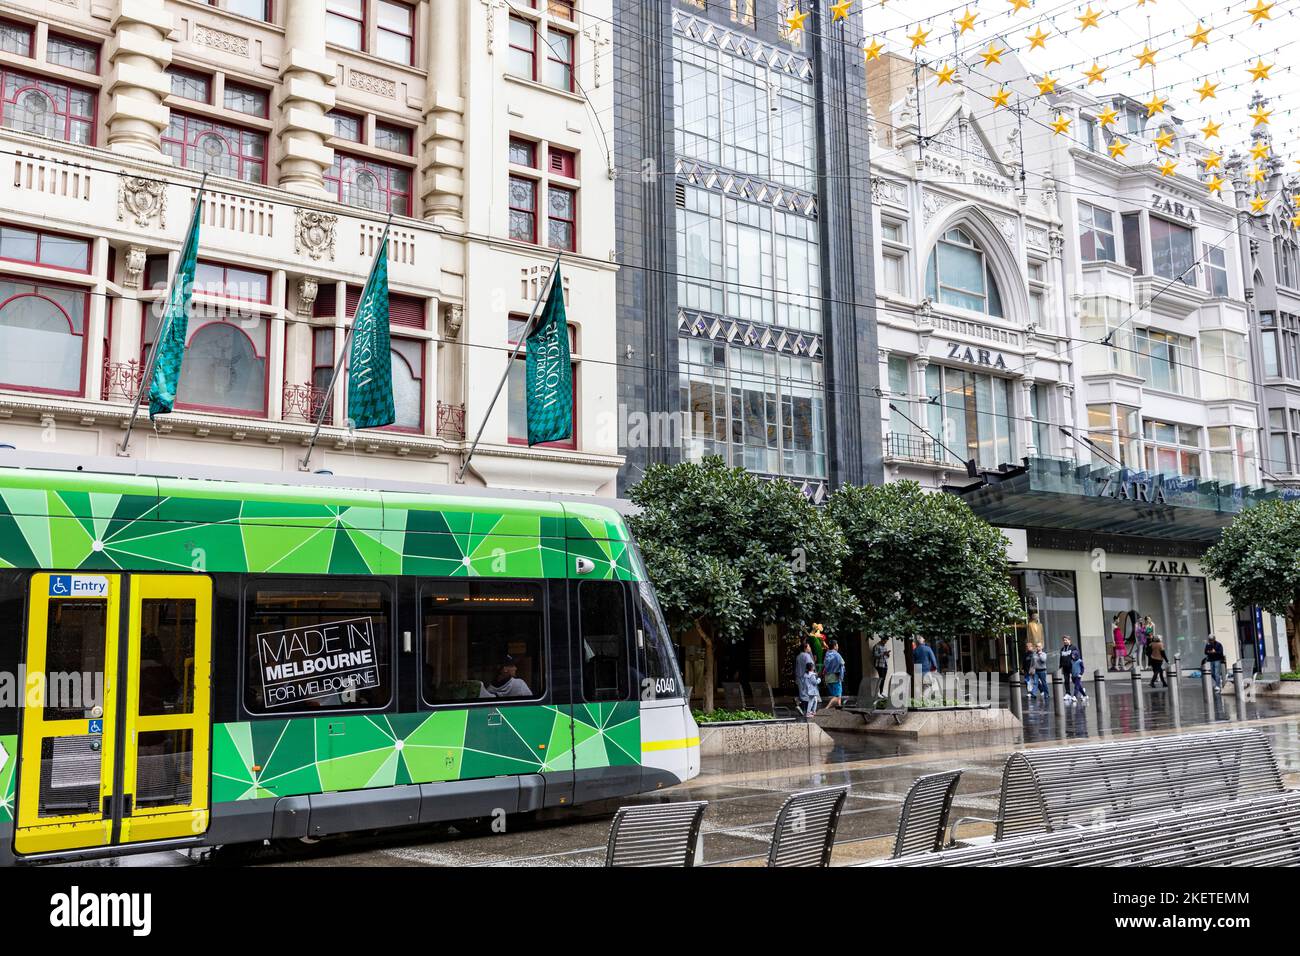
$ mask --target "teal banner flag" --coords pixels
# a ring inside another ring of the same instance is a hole
[[[150,419],[173,411],[187,339],[189,313],[196,268],[203,193],[201,188],[195,200],[192,216],[182,249],[180,261],[170,289],[166,307],[154,345],[155,357],[150,384],[149,405]]]
[[[557,264],[555,269],[550,294],[539,322],[526,339],[526,385],[528,445],[571,439],[573,432],[573,393],[572,372],[562,278]]]
[[[348,417],[354,429],[373,428],[392,424],[395,420],[390,341],[387,239],[389,231],[386,227],[355,314],[348,364]]]

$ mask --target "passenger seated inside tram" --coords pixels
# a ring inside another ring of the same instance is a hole
[[[499,666],[495,679],[490,682],[484,683],[480,692],[480,698],[525,698],[534,696],[526,682],[517,676],[517,664],[512,656],[506,655]]]

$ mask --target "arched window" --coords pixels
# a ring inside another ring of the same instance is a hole
[[[422,410],[423,406],[423,344],[417,341],[395,338],[391,340],[391,366],[395,416],[394,427],[418,431],[422,428],[423,422]]]
[[[0,280],[0,384],[10,387],[77,394],[81,392],[86,294],[79,291]]]
[[[998,317],[1004,317],[1002,300],[985,255],[974,239],[962,228],[952,228],[945,233],[930,254],[926,276],[927,294],[933,301]]]
[[[257,354],[252,341],[237,326],[221,322],[211,322],[194,333],[183,360],[177,398],[181,404],[213,409],[262,412],[265,408],[265,363]]]

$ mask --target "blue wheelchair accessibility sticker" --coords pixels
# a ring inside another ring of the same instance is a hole
[[[106,576],[78,575],[50,575],[48,589],[50,597],[104,597],[108,595],[109,582]]]
[[[93,719],[88,721],[88,734],[103,734],[103,723],[102,719]]]

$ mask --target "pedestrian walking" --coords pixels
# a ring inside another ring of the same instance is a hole
[[[843,694],[842,685],[845,669],[845,661],[839,650],[839,641],[831,637],[828,641],[828,649],[823,662],[823,679],[827,685],[829,698],[827,704],[828,708],[842,709],[842,698]]]
[[[1222,691],[1224,665],[1226,660],[1223,646],[1214,635],[1210,633],[1205,646],[1203,664],[1208,663],[1214,684],[1214,689],[1217,694]]]
[[[1156,687],[1158,679],[1167,689],[1168,683],[1164,670],[1165,654],[1162,638],[1156,633],[1148,644],[1147,652],[1153,673],[1151,684],[1152,688]]]
[[[889,638],[880,638],[872,650],[873,664],[879,679],[878,695],[885,696],[887,688],[887,677],[891,650]]]
[[[809,661],[802,677],[800,695],[804,705],[804,711],[805,717],[810,718],[815,715],[820,699],[819,687],[820,681],[815,670],[814,662]]]
[[[1048,656],[1043,644],[1037,644],[1034,654],[1034,678],[1037,692],[1045,699],[1049,696],[1048,667]]]
[[[921,670],[921,692],[923,692],[932,679],[931,675],[939,671],[939,664],[934,651],[926,642],[925,637],[918,637],[913,652],[913,659],[915,663]]]
[[[1035,656],[1035,643],[1027,643],[1022,660],[1022,667],[1026,692],[1031,700],[1036,699],[1036,683],[1034,678],[1035,668],[1034,664]]]
[[[1075,653],[1073,659],[1071,672],[1075,699],[1081,701],[1086,702],[1088,698],[1086,691],[1083,686],[1082,679],[1085,672],[1085,665],[1080,652],[1075,647]]]
[[[1075,662],[1081,662],[1081,657],[1070,636],[1066,635],[1062,637],[1062,644],[1058,654],[1058,667],[1062,674],[1064,699],[1066,703],[1074,703],[1077,697],[1070,692],[1075,685]]]
[[[803,676],[809,666],[813,666],[814,660],[811,641],[805,638],[802,642],[794,664],[793,680],[797,699],[799,703],[801,711],[803,710],[804,697],[803,692]]]

